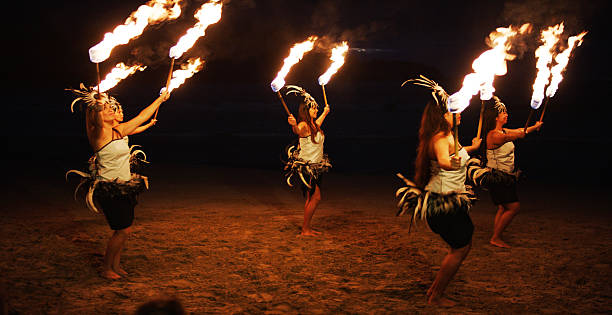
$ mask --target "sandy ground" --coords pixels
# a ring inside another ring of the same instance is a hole
[[[94,214],[72,199],[72,189],[76,181],[64,182],[62,171],[50,170],[41,174],[22,174],[4,193],[0,225],[0,284],[9,314],[132,314],[139,305],[161,296],[178,298],[188,313],[313,314],[345,313],[372,314],[408,313],[493,314],[591,314],[612,312],[612,233],[608,197],[566,182],[554,185],[531,182],[521,186],[522,212],[509,227],[506,237],[513,249],[499,249],[488,245],[495,210],[485,192],[472,211],[475,230],[472,250],[447,291],[448,296],[460,304],[454,309],[445,309],[427,306],[425,294],[447,249],[444,242],[420,221],[408,235],[408,219],[396,217],[394,191],[401,183],[391,174],[361,175],[333,172],[326,177],[323,188],[323,200],[314,217],[314,227],[324,232],[320,237],[296,238],[302,221],[303,200],[300,193],[284,186],[280,171],[181,166],[171,165],[152,169],[151,190],[141,195],[132,234],[123,257],[123,265],[130,275],[118,281],[109,281],[98,276],[105,244],[110,233],[103,216]]]

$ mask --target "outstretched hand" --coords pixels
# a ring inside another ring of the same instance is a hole
[[[166,90],[164,90],[160,95],[160,97],[162,101],[163,102],[164,102],[169,99],[170,95],[170,93]]]
[[[328,104],[324,107],[323,111],[323,115],[327,115],[330,111],[330,108]]]
[[[482,140],[481,138],[473,138],[472,141],[472,145],[473,149],[478,149],[480,147]]]
[[[535,130],[539,131],[543,123],[542,121],[538,121],[534,124]]]

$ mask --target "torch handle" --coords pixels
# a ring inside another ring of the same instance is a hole
[[[543,107],[543,109],[540,117],[539,122],[542,122],[547,106],[547,105],[549,101],[549,97],[546,97]]]
[[[454,140],[454,151],[455,156],[458,156],[458,131],[457,118],[456,113],[454,113],[452,114],[453,120],[453,128],[454,136],[453,134]]]
[[[325,89],[325,85],[321,85],[324,99],[324,102],[325,106],[328,106],[326,95]]]
[[[281,102],[287,114],[287,115],[291,115],[291,114],[283,98],[281,93],[280,92],[279,90],[277,93],[277,95]]]
[[[526,130],[528,126],[532,116],[534,112],[534,110],[532,107],[531,109],[526,122],[524,127],[524,131],[526,134]]]
[[[100,95],[100,83],[101,83],[99,67],[99,63],[94,63],[96,64],[97,80],[98,85],[97,83],[98,94],[99,93]]]
[[[165,90],[168,91],[172,76],[175,59],[173,58],[171,58],[171,63],[169,72],[166,83]],[[158,107],[155,113],[154,118],[155,119],[157,118],[158,110],[159,112],[159,107]]]
[[[481,107],[479,120],[477,132],[477,139],[480,138],[482,129],[483,116],[485,107],[485,103],[484,100],[481,100]]]

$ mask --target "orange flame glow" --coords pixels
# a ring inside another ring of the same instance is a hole
[[[168,89],[169,93],[170,92],[182,85],[185,81],[203,68],[204,63],[200,58],[198,58],[187,60],[187,64],[182,65],[180,69],[173,71],[171,80]],[[165,91],[166,87],[163,87],[159,93]]]
[[[335,74],[338,70],[344,63],[346,54],[349,48],[348,43],[345,41],[340,44],[332,49],[332,51],[330,59],[332,63],[326,72],[318,78],[319,85],[326,85],[331,78],[331,76]]]
[[[559,40],[559,36],[563,33],[564,27],[563,22],[555,26],[551,26],[541,32],[541,37],[542,45],[536,49],[535,54],[537,60],[536,65],[537,70],[538,70],[535,81],[533,85],[533,91],[531,101],[531,107],[534,109],[538,109],[541,104],[544,97],[544,91],[546,86],[549,82],[551,72],[550,71],[550,65],[553,60],[553,55],[555,46]]]
[[[296,44],[291,48],[289,56],[284,59],[284,63],[281,69],[278,73],[276,77],[271,83],[271,87],[274,92],[278,92],[285,84],[285,78],[288,73],[293,65],[300,61],[305,53],[310,51],[314,48],[314,43],[318,37],[316,36],[310,36],[306,41]]]
[[[186,34],[181,37],[176,45],[171,48],[169,54],[170,58],[178,59],[182,54],[193,46],[197,40],[199,38],[205,35],[205,31],[209,25],[216,23],[221,19],[222,11],[222,3],[215,0],[202,5],[194,15],[198,22],[191,28],[187,30]]]
[[[143,71],[147,67],[139,64],[134,65],[130,67],[127,66],[123,63],[118,63],[111,71],[111,72],[106,75],[105,79],[100,82],[100,92],[105,92],[117,85],[121,81],[130,75],[138,71]]]
[[[581,46],[583,37],[587,34],[587,32],[583,32],[578,35],[574,36],[568,38],[568,47],[556,56],[555,59],[556,65],[552,67],[551,72],[552,76],[550,84],[546,91],[546,97],[553,97],[557,90],[559,84],[563,78],[562,73],[569,62],[569,58],[574,47]]]
[[[132,39],[141,35],[145,28],[149,25],[162,22],[167,20],[176,19],[181,15],[180,0],[151,0],[146,4],[141,6],[127,18],[124,24],[118,26],[111,32],[105,34],[102,41],[89,49],[90,60],[95,63],[99,63],[105,60],[109,57],[111,52],[114,47],[128,43]]]
[[[489,43],[492,48],[482,53],[479,57],[475,59],[472,65],[474,72],[469,74],[464,77],[463,86],[459,91],[449,97],[448,102],[449,111],[453,113],[458,113],[464,110],[469,104],[471,97],[480,92],[480,99],[487,100],[491,98],[495,90],[493,86],[494,76],[504,76],[507,72],[506,60],[512,60],[515,56],[508,53],[511,47],[510,39],[516,35],[528,32],[531,28],[531,24],[525,24],[518,28],[512,26],[505,28],[498,28],[489,35]]]

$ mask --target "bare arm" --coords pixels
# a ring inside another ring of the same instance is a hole
[[[326,117],[329,114],[330,110],[330,109],[328,105],[327,104],[324,108],[323,113],[319,116],[315,122],[319,128],[320,128],[324,121]]]
[[[480,147],[482,140],[483,139],[477,138],[473,138],[472,141],[472,145],[464,147],[468,153],[470,153],[476,151]]]
[[[433,149],[435,157],[440,167],[445,170],[454,170],[459,168],[460,164],[460,157],[456,156],[450,157],[449,148],[450,144],[447,137],[440,133],[432,138],[433,144]]]
[[[304,137],[308,136],[308,129],[309,129],[306,123],[302,121],[298,124],[296,120],[292,114],[288,118],[288,122],[292,127],[292,131],[300,137]]]
[[[156,124],[157,120],[156,119],[152,119],[149,123],[142,125],[136,128],[130,135],[137,134],[142,132],[146,130],[152,126]]]
[[[155,101],[143,110],[134,118],[126,122],[120,124],[115,127],[122,135],[129,135],[133,133],[139,126],[143,124],[152,116],[162,103],[168,99],[169,95],[167,92],[163,92]]]

